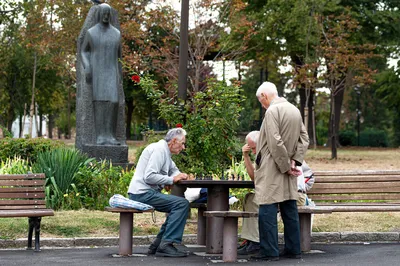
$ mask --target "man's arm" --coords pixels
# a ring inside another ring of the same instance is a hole
[[[167,157],[166,159],[164,152],[161,150],[154,150],[151,154],[148,160],[145,171],[144,172],[144,180],[147,184],[152,185],[172,185],[174,180],[175,179],[167,174],[164,174],[166,175],[161,174],[161,170],[166,162]]]
[[[309,143],[309,137],[305,127],[303,123],[301,123],[300,137],[299,138],[297,146],[296,152],[292,158],[294,160],[295,160],[297,165],[302,165],[304,159]]]
[[[252,181],[254,181],[254,166],[252,162],[249,154],[251,150],[250,146],[247,144],[246,144],[242,147],[242,151],[245,165],[247,172],[249,175]]]

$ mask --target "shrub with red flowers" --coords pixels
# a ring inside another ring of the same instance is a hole
[[[184,128],[187,132],[186,141],[187,145],[186,150],[187,155],[180,155],[174,156],[174,160],[180,170],[188,173],[201,174],[206,175],[212,173],[219,174],[231,164],[231,158],[236,155],[240,150],[237,145],[236,133],[239,123],[239,117],[242,109],[241,104],[244,99],[244,97],[239,86],[233,85],[229,86],[225,83],[214,79],[207,80],[207,89],[191,95],[184,105],[180,105],[180,100],[175,97],[170,97],[161,90],[147,90],[147,94],[158,107],[160,117],[166,121],[170,127],[182,127],[182,121],[184,121]]]

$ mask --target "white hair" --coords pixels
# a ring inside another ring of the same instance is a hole
[[[177,138],[178,140],[182,140],[183,137],[186,136],[187,133],[186,132],[183,128],[173,128],[168,131],[164,139],[167,143],[171,141],[172,139]]]
[[[270,82],[265,82],[261,84],[257,90],[256,95],[257,98],[261,97],[261,93],[263,93],[267,95],[268,96],[278,96],[278,92],[276,87],[275,84],[274,84]]]
[[[249,141],[247,140],[251,140],[255,143],[257,143],[260,132],[261,131],[251,131],[251,132],[247,134],[245,138],[246,140],[247,143]]]

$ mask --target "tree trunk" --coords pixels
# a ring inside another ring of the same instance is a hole
[[[48,128],[48,138],[52,139],[53,138],[53,134],[51,133],[53,133],[54,123],[54,115],[52,114],[49,115]]]
[[[20,138],[22,138],[24,133],[25,124],[26,118],[27,105],[25,102],[24,108],[24,112],[22,124],[22,129],[20,133]]]
[[[38,136],[41,137],[43,136],[43,122],[42,124],[43,120],[43,115],[41,112],[39,115],[39,131]]]
[[[131,132],[131,128],[133,112],[134,111],[133,98],[129,98],[131,99],[126,99],[127,114],[126,115],[126,138],[127,140],[131,140],[132,139]]]
[[[66,85],[68,86],[67,93],[68,91],[68,95],[67,112],[67,136],[64,138],[69,139],[71,138],[71,99],[70,86]]]
[[[336,142],[336,146],[340,146],[339,140],[338,136],[339,136],[340,123],[341,113],[341,109],[343,101],[344,95],[344,87],[340,87],[342,88],[337,88],[337,93],[333,96],[331,96],[331,102],[333,98],[334,100],[331,104],[331,112],[334,111],[335,113],[333,117],[335,118],[335,133],[336,137],[335,138]],[[333,130],[332,125],[332,121],[329,121],[329,123],[330,127],[328,132],[329,136],[328,141],[328,146],[332,146],[331,143],[332,138],[331,137]],[[332,105],[334,105],[334,109],[332,109]],[[331,114],[330,119],[332,119],[332,115]]]
[[[34,53],[34,63],[33,70],[32,89],[32,93],[30,109],[30,118],[29,133],[29,137],[32,138],[33,126],[34,121],[33,120],[35,105],[34,106],[35,98],[35,84],[37,65],[37,55],[35,51]]]
[[[194,88],[194,92],[198,92],[199,91],[200,83],[200,77],[201,65],[202,61],[198,61],[197,63],[196,61],[195,73]]]
[[[331,99],[330,118],[330,138],[329,138],[331,141],[331,159],[337,159],[337,147],[336,142],[337,144],[336,126],[336,122],[335,115],[336,111],[335,104],[335,98],[333,94],[333,92],[331,92]]]
[[[307,102],[306,96],[307,96],[305,88],[301,88],[299,91],[300,99],[300,111],[303,118],[303,121],[306,126],[310,141],[310,145],[312,145],[316,144],[314,135],[315,129],[315,120],[313,115],[312,114],[312,110],[314,109],[314,105],[315,91],[311,90],[309,92],[308,98],[309,96],[307,108],[308,109],[307,118],[307,122],[306,119],[306,110],[305,112],[306,104],[306,100]]]
[[[35,108],[34,119],[36,131],[36,137],[40,137],[39,132],[39,127],[37,119],[38,117],[38,110],[37,103],[35,103]]]
[[[12,126],[13,122],[15,119],[15,113],[14,106],[11,104],[10,104],[8,109],[7,122],[7,130],[10,132],[12,132]]]
[[[19,119],[19,135],[20,139],[22,137],[24,128],[23,129],[24,125],[23,122],[25,114],[25,110],[24,109],[24,114],[22,114],[24,115],[20,114]]]

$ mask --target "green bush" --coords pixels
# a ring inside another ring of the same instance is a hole
[[[357,139],[356,134],[354,131],[348,130],[344,130],[346,131],[340,131],[339,134],[339,143],[343,146],[356,146],[357,144]]]
[[[82,167],[86,167],[96,159],[90,158],[85,154],[81,153],[79,150],[64,148],[58,148],[56,149],[42,152],[38,154],[37,160],[32,167],[33,171],[37,173],[45,173],[46,177],[46,197],[47,205],[52,208],[57,210],[63,207],[63,201],[64,195],[68,195],[68,193],[72,191],[78,193],[75,187],[74,182],[75,175]]]
[[[387,133],[383,130],[379,130],[370,128],[365,130],[360,133],[360,146],[379,147],[388,147],[388,142],[389,144]]]
[[[325,126],[321,125],[317,125],[316,127],[316,131],[317,145],[323,146],[323,145],[327,144],[328,140],[328,128]]]
[[[60,141],[55,141],[50,139],[38,138],[21,138],[17,139],[11,138],[5,138],[0,140],[0,160],[3,161],[7,160],[7,158],[11,158],[18,157],[25,160],[28,160],[30,164],[33,164],[36,160],[38,153],[55,149],[66,145]]]
[[[185,172],[201,174],[220,173],[230,165],[232,157],[236,155],[237,143],[235,139],[238,126],[240,113],[242,109],[241,104],[244,100],[244,96],[241,93],[241,89],[236,85],[229,86],[225,83],[211,79],[207,81],[207,89],[192,94],[185,104],[181,103],[175,96],[169,98],[168,94],[158,90],[154,90],[150,85],[146,90],[148,97],[152,99],[157,106],[161,118],[165,120],[170,127],[175,127],[177,123],[183,124],[183,128],[188,132],[186,139],[186,156],[182,154],[173,157],[179,169]]]
[[[76,187],[79,194],[82,207],[88,209],[103,210],[108,204],[109,199],[115,194],[120,194],[126,196],[129,184],[133,176],[134,170],[126,171],[119,167],[114,167],[105,161],[101,162],[94,162],[91,168],[81,168],[77,174],[75,180]]]

